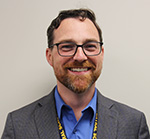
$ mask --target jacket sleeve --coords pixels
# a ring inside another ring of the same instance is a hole
[[[1,139],[15,139],[15,137],[14,132],[12,119],[11,114],[8,114],[7,118],[6,123],[3,134],[2,135]]]
[[[139,128],[139,132],[138,139],[150,139],[150,136],[148,127],[146,121],[145,115],[142,113],[141,118],[141,122],[139,123],[141,123]]]

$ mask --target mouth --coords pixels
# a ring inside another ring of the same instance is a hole
[[[67,68],[71,71],[74,72],[85,72],[91,69],[92,68]]]
[[[64,65],[64,69],[68,70],[70,72],[68,73],[79,75],[88,74],[86,73],[93,72],[96,68],[96,66],[92,63],[88,61],[83,61],[85,62],[80,63],[76,61],[72,62],[71,64],[71,62]]]

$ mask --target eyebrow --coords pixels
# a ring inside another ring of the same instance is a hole
[[[61,40],[59,43],[69,42],[70,44],[70,42],[73,43],[78,43],[73,39],[63,39],[65,40]],[[92,39],[85,39],[83,42],[83,44],[89,42],[94,42],[92,41],[96,42],[99,42],[99,40],[92,38],[94,39],[90,38]]]

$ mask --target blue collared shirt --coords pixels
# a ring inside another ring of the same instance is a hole
[[[65,131],[66,135],[68,139],[91,139],[93,134],[93,130],[95,119],[96,113],[97,95],[97,90],[95,87],[95,92],[93,97],[92,99],[86,107],[82,110],[82,114],[81,118],[77,121],[74,113],[71,107],[65,104],[61,97],[60,96],[58,92],[57,87],[55,89],[55,96],[56,106],[58,117]]]

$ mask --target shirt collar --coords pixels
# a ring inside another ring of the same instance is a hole
[[[57,85],[55,89],[55,94],[56,108],[59,120],[61,117],[61,111],[63,106],[66,106],[65,102],[63,101],[58,92]],[[96,113],[96,109],[97,105],[96,107],[97,103],[97,90],[95,87],[95,90],[94,95],[92,99],[89,103],[82,111],[83,114],[85,110],[86,111],[88,108],[92,108],[92,109],[94,113],[93,118],[95,117]]]
[[[83,113],[86,109],[91,108],[93,108],[91,109],[95,112],[93,113],[96,113],[96,109],[97,99],[97,89],[95,87],[95,90],[94,95],[92,99],[89,103],[82,111]]]
[[[83,114],[84,112],[85,111],[89,108],[91,108],[93,112],[93,116],[91,117],[91,121],[95,119],[97,110],[97,90],[95,87],[95,90],[94,95],[92,99],[89,103],[82,111]]]

